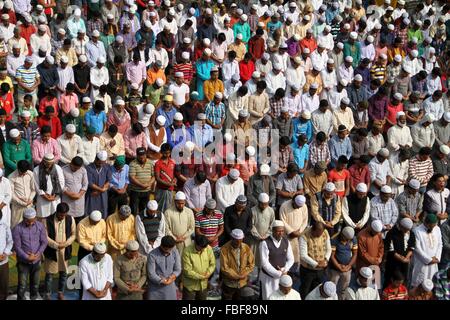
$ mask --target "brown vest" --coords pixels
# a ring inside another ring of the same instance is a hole
[[[160,147],[166,134],[166,131],[164,127],[160,127],[158,135],[156,135],[155,130],[153,126],[149,127],[150,142],[156,146]],[[148,154],[148,158],[152,159],[153,160],[158,160],[161,158],[161,154],[152,150],[149,149]]]

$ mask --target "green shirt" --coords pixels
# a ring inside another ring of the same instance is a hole
[[[147,184],[151,179],[154,175],[154,167],[151,160],[147,159],[144,165],[140,164],[136,159],[132,161],[129,166],[129,176],[137,179],[140,183]],[[129,187],[131,191],[140,192],[145,192],[150,191],[150,188],[146,188],[144,189],[134,184],[130,181]]]
[[[202,291],[207,289],[208,281],[209,276],[214,272],[216,263],[214,254],[212,249],[209,245],[200,253],[195,249],[195,244],[191,244],[190,246],[186,247],[183,251],[182,261],[183,269],[182,279],[184,287],[189,291]]]
[[[3,144],[3,156],[6,174],[7,177],[11,173],[17,169],[17,162],[21,160],[27,160],[31,164],[32,157],[31,150],[29,143],[26,140],[22,139],[18,145],[11,141],[8,141]]]
[[[418,41],[419,46],[423,41],[423,34],[421,30],[419,29],[414,31],[413,29],[408,29],[407,34],[408,41],[411,41],[413,37],[415,37],[419,40]]]
[[[148,85],[145,92],[145,95],[149,102],[150,103],[157,107],[160,101],[161,97],[161,96],[163,93],[163,87],[161,87],[157,89],[152,85]]]

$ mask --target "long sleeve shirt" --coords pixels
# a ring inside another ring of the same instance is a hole
[[[385,225],[390,225],[392,228],[398,220],[398,210],[395,201],[389,198],[387,202],[383,202],[379,196],[377,196],[371,199],[370,206],[371,206],[370,213],[372,220],[379,220]]]
[[[107,218],[106,222],[107,228],[107,237],[109,245],[113,247],[113,248],[122,252],[125,251],[125,247],[128,241],[135,240],[135,219],[133,215],[131,215],[124,220],[120,220],[119,213],[115,213]]]
[[[210,182],[207,180],[203,183],[199,185],[195,182],[195,178],[191,178],[186,181],[183,188],[183,192],[185,193],[187,202],[187,206],[192,209],[198,208],[202,208],[205,206],[206,200],[212,198],[211,187]]]
[[[29,227],[25,225],[25,222],[22,222],[15,227],[12,232],[13,239],[14,243],[14,251],[16,252],[18,260],[23,263],[30,264],[28,258],[29,253],[36,254],[40,256],[38,259],[31,263],[31,264],[35,264],[39,262],[44,251],[47,246],[48,242],[46,230],[43,224],[36,220],[35,223]]]
[[[300,239],[300,258],[304,263],[308,265],[312,268],[316,268],[318,264],[319,261],[316,261],[313,256],[312,258],[308,253],[308,245],[305,236],[301,236]],[[325,258],[328,262],[329,260],[332,252],[330,239],[328,235],[328,233],[325,229],[326,235],[327,238],[325,242]]]
[[[41,163],[46,153],[47,154],[54,154],[56,164],[60,160],[61,156],[61,151],[59,146],[57,140],[50,138],[47,142],[43,143],[42,139],[35,140],[33,143],[32,148],[33,163],[37,164]]]
[[[106,243],[106,224],[105,220],[101,220],[95,225],[90,223],[90,219],[91,218],[87,217],[81,220],[77,226],[77,241],[81,247],[88,251],[92,251],[95,244],[98,243]]]
[[[417,179],[421,184],[421,186],[426,186],[433,175],[434,174],[433,163],[431,159],[428,159],[424,161],[419,160],[418,157],[415,157],[409,161],[409,178],[412,179]]]
[[[183,273],[183,283],[185,288],[190,291],[202,291],[207,288],[208,280],[209,276],[213,273],[216,265],[215,257],[212,248],[208,246],[200,252],[197,251],[194,244],[193,244],[188,247],[184,249],[182,257]]]
[[[217,181],[215,186],[216,190],[217,209],[223,211],[227,207],[235,203],[235,201],[239,195],[245,194],[243,179],[239,178],[234,183],[230,183],[228,176],[224,176]]]
[[[18,205],[23,207],[28,206],[28,202],[35,198],[36,192],[34,178],[32,171],[27,171],[23,176],[16,170],[9,176],[10,184],[11,184],[12,202]]]
[[[137,241],[139,242],[141,251],[146,255],[147,255],[154,249],[160,246],[161,241],[162,237],[164,237],[166,233],[165,220],[161,219],[159,224],[158,231],[158,235],[153,244],[150,243],[146,234],[144,225],[139,215],[137,215],[135,219],[135,229]],[[144,215],[148,215],[145,212]]]
[[[346,156],[349,160],[352,155],[352,150],[350,138],[346,137],[343,139],[341,139],[336,135],[330,139],[329,146],[330,151],[331,155],[331,160],[336,163],[337,163],[338,158],[342,155]]]
[[[261,263],[261,267],[272,277],[278,279],[283,275],[282,271],[287,271],[291,268],[294,263],[294,257],[290,243],[288,243],[288,248],[286,254],[286,262],[284,266],[280,266],[281,270],[277,270],[269,261],[269,256],[270,252],[268,247],[266,241],[262,241],[260,244]],[[279,248],[283,239],[277,240],[272,236],[266,240],[268,241],[272,241],[276,248]]]
[[[69,164],[72,160],[74,157],[79,156],[81,157],[84,153],[83,146],[81,138],[77,135],[74,135],[71,139],[67,139],[66,135],[61,135],[57,140],[60,151],[60,157],[61,161],[65,164]]]

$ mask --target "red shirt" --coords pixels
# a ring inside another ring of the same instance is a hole
[[[315,39],[314,38],[310,38],[310,39],[305,38],[300,41],[300,46],[303,53],[303,50],[306,48],[308,48],[310,51],[311,54],[317,47],[317,43]]]
[[[55,139],[62,135],[62,128],[61,123],[58,117],[53,117],[49,120],[44,117],[46,116],[42,116],[38,118],[37,123],[37,124],[40,129],[44,126],[50,126],[51,128],[51,137]]]
[[[166,160],[159,159],[155,164],[154,170],[155,174],[158,173],[161,180],[167,182],[172,182],[175,176],[175,161],[171,159],[169,159],[166,164]],[[157,188],[164,190],[168,190],[172,191],[174,190],[174,186],[168,187],[157,182]]]
[[[259,38],[255,36],[251,38],[250,39],[248,45],[248,50],[252,55],[254,61],[261,59],[261,58],[265,51],[265,42],[263,38],[261,37]]]
[[[4,96],[0,96],[0,108],[5,110],[7,114],[6,122],[7,121],[11,121],[12,119],[12,114],[11,112],[13,108],[14,104],[13,97],[10,91]]]
[[[402,283],[399,288],[395,289],[390,285],[383,290],[382,296],[381,300],[408,300],[408,293],[406,288]]]
[[[356,186],[360,183],[364,183],[369,186],[370,180],[370,173],[367,165],[361,169],[361,168],[357,167],[359,166],[355,164],[348,169],[350,174],[350,185],[356,188]]]
[[[252,75],[252,74],[255,70],[255,66],[253,61],[251,60],[247,61],[249,62],[247,63],[243,60],[240,62],[239,63],[240,77],[242,84],[246,84],[244,83],[251,79]]]
[[[45,97],[40,101],[38,111],[40,114],[44,114],[45,113],[45,109],[47,106],[51,106],[54,108],[55,114],[59,114],[59,110],[58,101],[56,97],[50,100],[47,99],[47,97]]]
[[[348,170],[346,169],[341,170],[340,172],[335,169],[332,169],[328,174],[328,181],[334,183],[336,187],[336,194],[340,197],[344,197],[345,195],[345,182],[350,178],[350,174]]]
[[[30,39],[31,35],[37,32],[37,31],[36,27],[31,24],[27,27],[26,28],[23,24],[19,26],[20,30],[20,36],[24,38],[25,39],[28,46],[29,51],[29,55],[33,54],[32,53],[32,50],[30,44]]]
[[[393,123],[396,123],[396,119],[397,113],[403,111],[403,105],[404,104],[400,103],[396,106],[393,105],[389,102],[387,106],[387,114],[386,116],[389,121]],[[384,131],[387,132],[387,131],[392,125],[388,122],[386,122],[384,127]]]

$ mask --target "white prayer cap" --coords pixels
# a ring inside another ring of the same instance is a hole
[[[356,191],[360,192],[365,193],[368,191],[368,188],[366,184],[364,183],[358,183],[356,187]]]
[[[270,199],[268,194],[266,193],[261,193],[258,197],[258,201],[261,203],[268,203]]]
[[[139,87],[138,83],[132,83],[130,87],[132,88],[130,89],[137,90],[139,89]]]
[[[107,152],[108,151],[103,150],[99,152],[98,152],[96,156],[97,156],[97,158],[101,161],[106,161],[108,157]]]
[[[344,44],[341,42],[340,42],[336,44],[337,48],[342,49],[344,48]]]
[[[404,113],[406,112],[401,111],[397,113],[396,118],[397,119],[399,119],[399,117],[407,115]],[[397,98],[395,99],[400,100],[402,99],[397,99]]]
[[[325,48],[326,46],[324,42],[325,41],[319,40],[318,43],[318,47],[321,48]]]
[[[309,48],[304,48],[303,51],[303,53],[307,54],[311,53],[310,52]]]
[[[223,94],[219,91],[215,93],[214,96],[214,97],[218,99],[222,99],[223,98]]]
[[[100,32],[97,30],[95,30],[92,32],[92,36],[95,37],[100,37]]]
[[[97,222],[101,220],[102,218],[102,214],[99,210],[95,210],[91,212],[89,216],[92,221]]]
[[[345,59],[346,62],[352,63],[353,62],[353,58],[350,56],[346,56]]]
[[[54,154],[52,153],[46,153],[44,156],[43,160],[48,161],[49,161],[49,162],[54,160],[55,158]]]
[[[296,41],[300,41],[301,38],[299,34],[295,34],[294,36],[294,40]]]
[[[106,58],[104,56],[100,56],[99,58],[98,56],[97,63],[104,64],[106,62]]]
[[[236,36],[237,39],[242,40],[243,38],[243,37],[242,33],[238,33]]]
[[[184,8],[184,5],[180,3],[180,4],[177,5],[177,7],[181,12]]]
[[[431,292],[433,290],[434,286],[434,285],[433,281],[429,279],[425,279],[422,283],[421,285],[423,289],[427,292]]]
[[[327,184],[326,182],[325,189],[326,191],[331,192],[335,191],[336,188],[334,183],[332,182],[328,182]]]
[[[334,64],[334,60],[330,58],[327,60],[327,64]]]
[[[271,59],[270,58],[270,55],[266,52],[262,55],[262,59],[267,60]]]
[[[433,114],[431,113],[427,113],[423,118],[421,122],[423,123],[428,122],[434,122],[435,120],[435,118]]]
[[[257,26],[260,27],[264,27],[265,26],[264,22],[258,22]],[[226,20],[229,21],[229,20],[230,19]]]
[[[82,103],[91,103],[91,101],[90,97],[86,97],[88,96],[84,97],[83,96]]]
[[[402,60],[402,56],[400,55],[395,55],[394,60],[395,61],[400,63]]]
[[[349,30],[350,28],[350,24],[346,23],[346,25],[345,23],[343,27],[345,28],[343,29]]]
[[[395,26],[393,24],[389,24],[388,26],[388,30],[393,31],[395,30]]]
[[[256,151],[254,147],[252,146],[248,146],[246,149],[246,153],[251,157],[255,155]]]
[[[36,212],[34,208],[29,208],[25,209],[25,210],[23,214],[23,217],[27,219],[32,219],[36,217]]]
[[[120,98],[116,100],[114,104],[115,105],[120,105],[124,106],[125,105],[125,101],[122,99]]]
[[[74,15],[78,17],[82,16],[81,15],[81,10],[78,8],[77,7],[74,11]]]
[[[416,37],[412,37],[411,40],[412,43],[417,44],[418,42],[418,38]]]
[[[32,116],[31,115],[30,111],[26,110],[24,110],[23,112],[22,110],[21,117],[27,118]]]
[[[381,232],[383,229],[383,225],[381,221],[379,220],[373,220],[371,223],[371,227],[374,232]]]
[[[149,14],[150,17],[156,17],[156,13],[153,11],[152,10]],[[194,10],[195,12],[195,9]]]
[[[274,222],[272,224],[272,228],[281,227],[285,227],[285,225],[283,221],[279,220],[274,220]]]
[[[158,205],[157,201],[153,200],[150,200],[147,204],[147,209],[150,210],[154,211],[158,209]]]
[[[331,30],[331,26],[327,25],[326,25],[324,29],[325,31],[330,32]]]
[[[294,199],[296,205],[300,207],[301,207],[306,203],[306,199],[305,196],[301,195],[297,195]]]
[[[419,27],[423,25],[423,22],[420,20],[416,20],[415,22],[418,27],[419,25]]]
[[[224,138],[226,142],[228,142],[232,141],[233,135],[232,137],[231,133],[227,132],[224,134]],[[231,161],[234,161],[235,159],[234,154],[227,154],[227,159]]]
[[[61,57],[60,61],[65,64],[67,64],[69,62],[69,58],[68,57],[64,55],[64,56]]]
[[[183,52],[181,56],[183,60],[184,59],[189,60],[190,59],[190,55],[189,52]]]
[[[369,43],[373,43],[374,41],[374,37],[371,35],[370,34],[367,38],[367,40]]]
[[[298,64],[301,64],[302,62],[302,58],[301,60],[300,56],[298,56],[294,58],[294,62]]]
[[[83,63],[87,62],[87,56],[85,55],[80,55],[79,60],[79,61]]]
[[[392,193],[392,190],[390,186],[386,185],[385,185],[381,188],[380,192],[381,190],[381,193],[390,194]]]
[[[397,100],[402,101],[403,99],[403,95],[400,93],[398,92],[394,94],[394,98]]]
[[[193,15],[195,14],[195,8],[190,8],[189,11],[190,14]]]
[[[389,150],[386,148],[381,148],[378,152],[379,155],[384,157],[388,157],[389,155]]]
[[[349,226],[345,226],[347,227],[344,227],[342,231],[342,235],[347,239],[349,240],[353,239],[353,238],[355,234],[355,232],[353,228]]]
[[[160,78],[157,78],[155,82],[156,82],[156,84],[160,87],[164,85],[164,80]]]
[[[401,226],[406,229],[409,230],[411,230],[413,226],[414,223],[413,222],[410,218],[404,218],[400,220],[400,226]]]
[[[153,113],[155,109],[156,108],[152,105],[154,104],[149,103],[145,105],[144,112],[147,114],[151,114],[149,115],[153,114]]]
[[[177,121],[181,121],[183,120],[183,116],[180,112],[176,112],[173,119]]]
[[[266,164],[262,164],[260,167],[260,175],[266,176],[264,175],[269,175],[270,169],[269,165]]]
[[[315,82],[311,84],[310,87],[312,89],[318,89],[319,86],[318,83]]]
[[[410,20],[408,18],[404,18],[403,21],[403,22],[405,25],[409,25],[410,24]]]
[[[126,250],[131,251],[138,251],[139,249],[139,243],[135,240],[131,240],[127,242],[126,246]]]
[[[152,25],[150,21],[148,20],[147,19],[144,23],[144,26],[148,28],[151,28]]]
[[[61,28],[59,30],[58,28],[58,33],[63,35],[67,34],[66,33],[65,29]]]
[[[403,0],[399,0],[397,3],[401,5],[405,5],[405,1]]]
[[[50,56],[50,55],[46,57],[46,62],[47,62],[52,65],[54,64],[54,60],[53,56]]]
[[[172,8],[170,8],[168,12],[170,14],[168,15],[175,16],[176,14],[176,13],[174,9]]]
[[[355,40],[356,39],[357,39],[358,34],[355,32],[351,32],[350,34],[350,38]]]
[[[106,245],[103,243],[96,243],[94,246],[93,250],[97,253],[100,254],[105,254],[107,249]]]
[[[203,53],[208,56],[210,56],[212,52],[211,49],[207,48],[205,48]]]
[[[198,119],[201,120],[206,120],[206,115],[203,113],[199,113],[197,116]]]
[[[372,278],[373,274],[373,272],[371,268],[367,267],[362,267],[359,272],[360,275],[365,278],[369,280]]]
[[[339,82],[342,86],[346,87],[348,85],[348,81],[345,79],[340,79]]]
[[[244,234],[242,230],[240,229],[233,229],[231,232],[231,237],[234,239],[239,240],[244,239]]]
[[[428,36],[429,37],[425,37],[424,41],[430,43],[431,43],[433,39],[432,38]]]
[[[311,118],[311,112],[306,110],[304,110],[303,112],[302,110],[301,117],[302,118],[306,120],[312,119]]]
[[[47,21],[46,17],[41,15],[41,16],[38,17],[38,23],[45,24]],[[9,16],[8,17],[9,19]],[[45,28],[45,25],[44,26]]]
[[[18,44],[17,42],[13,44],[13,49],[20,49],[21,48],[19,42]]]
[[[302,18],[306,21],[310,21],[310,19],[311,19],[309,15],[306,15]],[[309,29],[307,30],[311,30],[313,29]]]
[[[8,9],[12,9],[13,3],[10,1],[5,1],[4,4],[4,8]]]
[[[231,169],[228,175],[231,179],[236,180],[240,177],[240,173],[239,170],[232,168],[234,169]]]
[[[65,128],[66,130],[66,132],[71,133],[75,133],[76,131],[76,126],[73,124],[67,124]]]
[[[166,118],[164,116],[160,115],[156,118],[156,122],[161,126],[164,126],[166,122]]]
[[[191,141],[187,141],[184,146],[187,150],[191,152],[193,151],[195,147],[195,143]]]
[[[114,19],[114,15],[112,14],[108,14],[107,16],[107,20],[111,20]]]
[[[345,96],[345,98],[344,96],[341,100],[341,103],[345,104],[343,105],[348,105],[350,104],[350,100],[349,98]]]
[[[186,196],[184,192],[180,191],[178,191],[175,196],[175,200],[186,200]]]
[[[9,132],[9,134],[11,138],[15,138],[19,137],[20,133],[18,129],[11,129]]]
[[[411,54],[415,59],[418,55],[418,50],[412,50],[411,53]]]
[[[282,275],[279,281],[279,285],[285,287],[292,287],[293,282],[291,277],[288,275]]]
[[[323,284],[323,290],[325,294],[329,297],[331,297],[335,295],[336,293],[336,286],[332,281],[328,281]]]
[[[248,16],[246,14],[242,14],[240,18],[242,21],[247,21],[248,20]]]
[[[448,146],[444,144],[440,146],[439,151],[445,155],[448,155],[450,152],[450,147],[448,147]]]
[[[254,4],[251,6],[251,9],[256,10],[258,9],[258,5]]]
[[[118,35],[115,37],[115,41],[119,43],[123,43],[124,42],[124,38],[120,35]]]
[[[252,74],[252,78],[260,78],[261,77],[261,73],[258,71],[254,71]]]

